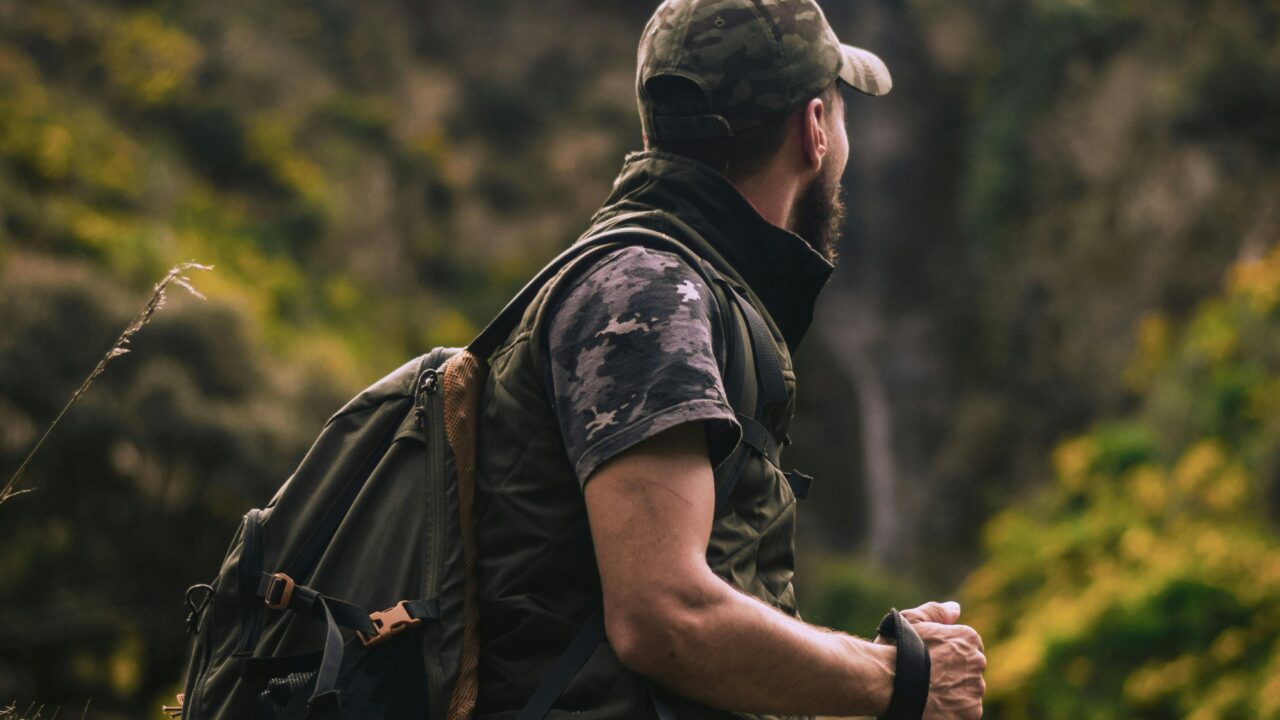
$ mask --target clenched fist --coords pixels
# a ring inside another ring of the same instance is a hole
[[[941,603],[931,602],[901,613],[925,643],[930,653],[931,671],[929,694],[923,720],[976,720],[982,716],[982,699],[985,692],[985,682],[982,675],[986,665],[983,643],[977,632],[971,627],[957,624],[960,614],[960,606],[953,602]]]

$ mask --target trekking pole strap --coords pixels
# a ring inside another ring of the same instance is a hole
[[[877,720],[920,720],[923,716],[929,692],[931,673],[931,661],[927,647],[909,622],[895,609],[883,618],[877,631],[880,636],[896,642],[897,652],[893,692],[888,710]]]

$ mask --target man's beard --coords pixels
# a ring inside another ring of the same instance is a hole
[[[796,202],[789,225],[791,229],[833,265],[837,262],[839,247],[846,211],[842,196],[843,192],[839,177],[824,172],[815,177],[801,193]]]

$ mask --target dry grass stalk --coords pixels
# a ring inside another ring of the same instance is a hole
[[[41,705],[37,707],[35,703],[31,703],[24,711],[19,711],[16,702],[12,702],[7,706],[0,709],[0,720],[41,720],[41,714],[45,706]]]
[[[44,710],[44,705],[37,706],[34,702],[29,704],[24,711],[19,711],[16,702],[11,702],[8,706],[0,707],[0,720],[42,720],[42,714]],[[91,699],[86,703],[80,720],[85,718],[91,703]],[[56,720],[60,708],[55,708],[54,713],[48,720]]]
[[[192,262],[185,262],[172,267],[155,287],[149,299],[141,311],[125,329],[108,351],[76,390],[50,425],[36,443],[17,470],[0,490],[0,505],[14,496],[29,492],[35,488],[16,490],[16,486],[27,466],[68,411],[104,371],[110,361],[129,352],[128,346],[133,336],[145,326],[159,309],[165,305],[167,287],[176,284],[203,300],[205,296],[195,289],[186,273],[190,270],[212,270],[214,266],[208,266]],[[8,720],[9,715],[0,714],[0,720]],[[8,712],[10,708],[0,708],[0,713]]]

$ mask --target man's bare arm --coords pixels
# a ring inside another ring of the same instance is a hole
[[[586,483],[586,502],[602,580],[607,636],[623,664],[687,697],[715,707],[753,713],[841,715],[878,715],[888,707],[893,685],[895,649],[806,624],[740,592],[713,574],[704,559],[714,515],[714,483],[701,424],[686,424],[660,434],[601,466]]]

